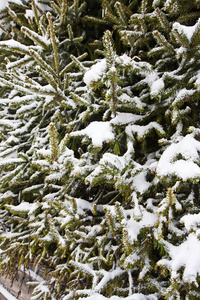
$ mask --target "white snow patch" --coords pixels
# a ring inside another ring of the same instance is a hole
[[[184,267],[183,278],[184,282],[190,283],[194,283],[197,287],[199,285],[198,284],[196,280],[197,276],[200,275],[200,255],[199,257],[200,249],[200,242],[196,234],[192,233],[191,233],[183,243],[178,246],[174,246],[168,243],[166,244],[170,254],[171,260],[165,259],[160,260],[157,265],[163,265],[168,267],[171,271],[171,273],[172,279],[176,279],[179,277],[178,272],[182,267]]]
[[[182,55],[187,53],[187,49],[182,46],[179,48],[175,49],[177,56],[177,58],[180,58]]]
[[[132,134],[136,134],[138,139],[140,140],[144,137],[149,134],[149,132],[153,129],[161,135],[164,135],[165,133],[161,125],[156,122],[151,122],[147,125],[143,125],[145,126],[139,125],[131,125],[127,126],[125,131],[128,136],[132,136]]]
[[[195,90],[188,90],[185,88],[184,88],[180,90],[177,95],[175,99],[172,104],[174,106],[175,106],[182,101],[184,101],[185,98],[192,96],[195,92]]]
[[[5,206],[12,210],[18,212],[28,212],[30,214],[34,211],[39,207],[39,204],[37,203],[31,203],[25,202],[21,202],[20,204],[16,206],[12,205],[7,205]]]
[[[111,165],[115,167],[115,169],[118,169],[120,173],[122,171],[126,164],[126,160],[125,157],[121,156],[118,156],[114,154],[110,153],[105,153],[100,161],[99,165],[103,167],[103,168],[108,165]]]
[[[144,228],[149,227],[153,227],[157,221],[157,216],[155,213],[151,213],[147,211],[142,206],[138,207],[140,208],[142,216],[142,219],[139,221],[135,220],[132,216],[131,219],[127,221],[127,225],[128,233],[132,241],[136,241],[137,239],[138,234],[139,234],[141,229]]]
[[[27,9],[25,15],[26,18],[28,19],[29,18],[33,19],[34,18],[34,14],[32,9]]]
[[[112,130],[112,126],[111,126],[110,122],[101,122],[96,121],[92,122],[84,129],[70,133],[70,136],[80,136],[85,135],[92,139],[92,142],[95,147],[101,147],[103,143],[104,142],[108,142],[113,140],[114,138],[114,134]]]
[[[134,294],[132,294],[131,296],[125,297],[113,296],[109,298],[108,298],[102,295],[96,293],[86,298],[81,298],[79,299],[86,300],[118,300],[122,299],[127,300],[156,300],[158,299],[156,295],[150,295],[146,296],[140,293]]]
[[[97,81],[101,78],[102,74],[106,71],[107,66],[106,63],[106,59],[102,59],[102,60],[93,65],[84,75],[83,81],[84,81],[86,85],[90,85],[92,81]]]
[[[169,175],[175,175],[185,181],[191,178],[200,178],[200,167],[195,162],[199,162],[200,142],[194,139],[192,135],[187,135],[179,142],[171,145],[165,150],[160,159],[157,166],[157,175],[162,177]]]
[[[188,231],[193,230],[197,230],[200,224],[200,213],[196,214],[192,214],[192,215],[190,214],[186,215],[181,218],[180,222],[184,223],[185,227]]]
[[[111,120],[111,124],[117,125],[121,125],[133,122],[137,122],[136,121],[141,119],[142,117],[141,115],[137,115],[130,113],[123,113],[117,112],[116,116]]]
[[[154,83],[154,82],[158,80],[158,74],[155,72],[150,72],[150,73],[146,75],[145,73],[146,76],[144,80],[142,81],[145,81],[150,87],[151,88]]]
[[[5,9],[8,4],[8,0],[1,0],[0,5],[0,10],[1,10]]]
[[[152,83],[151,87],[151,91],[150,93],[152,97],[159,95],[162,90],[164,87],[164,82],[162,78],[156,80]]]
[[[145,173],[144,171],[134,176],[133,181],[133,185],[136,191],[137,191],[141,194],[145,193],[144,192],[148,190],[151,185],[151,183],[147,181],[146,180],[146,171]]]
[[[15,297],[4,288],[2,284],[0,284],[0,292],[6,299],[11,300],[17,300],[17,298]]]
[[[75,200],[77,205],[77,213],[78,215],[82,215],[86,214],[84,212],[84,210],[92,210],[92,204],[85,200],[79,198],[75,198],[77,199]]]
[[[197,28],[200,24],[200,18],[195,25],[191,26],[186,26],[181,24],[177,22],[176,21],[173,25],[173,29],[177,30],[180,34],[182,34],[186,35],[189,42],[191,41],[192,37],[195,32]]]
[[[134,63],[133,59],[126,54],[125,54],[121,55],[121,56],[116,58],[116,62],[120,64],[124,64],[125,66],[130,65],[133,61]]]
[[[0,41],[0,45],[12,48],[15,47],[16,49],[20,49],[19,50],[28,52],[29,51],[29,47],[24,45],[21,43],[12,39],[4,41]]]

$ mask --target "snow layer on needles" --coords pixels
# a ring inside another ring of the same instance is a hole
[[[0,10],[2,10],[7,6],[8,2],[8,0],[1,0],[0,5]]]
[[[94,294],[86,298],[81,298],[79,299],[90,300],[122,300],[120,299],[129,300],[156,300],[158,299],[156,295],[149,295],[147,296],[140,293],[134,294],[130,296],[126,297],[123,297],[113,296],[109,298],[108,298],[96,293],[97,294]]]
[[[160,265],[165,266],[171,270],[171,274],[173,279],[177,279],[179,276],[178,272],[182,267],[184,268],[183,277],[184,282],[190,283],[194,283],[197,287],[199,285],[198,284],[196,280],[197,276],[200,275],[200,255],[199,257],[200,249],[200,242],[196,234],[192,233],[191,233],[183,243],[182,243],[178,246],[174,246],[170,244],[166,243],[167,247],[168,247],[171,260],[165,259],[160,260],[157,265]]]
[[[200,224],[200,213],[196,214],[192,214],[192,215],[190,214],[186,215],[181,218],[181,222],[184,223],[185,226],[188,231],[193,230],[197,230]]]
[[[186,26],[181,24],[177,22],[176,21],[173,25],[173,29],[177,30],[177,31],[186,35],[188,40],[190,41],[188,42],[190,42],[197,28],[200,24],[200,18],[195,25],[191,26]]]
[[[128,124],[132,122],[136,122],[137,120],[141,120],[142,118],[142,116],[141,115],[137,115],[130,113],[125,113],[117,112],[116,116],[111,120],[111,123],[114,125],[121,125]]]
[[[184,181],[194,179],[200,178],[200,168],[197,163],[199,163],[200,142],[195,139],[192,135],[187,135],[179,142],[175,144],[172,144],[165,150],[160,159],[157,166],[157,175],[161,177],[171,175],[171,176],[175,175]]]
[[[150,91],[151,97],[155,97],[155,96],[159,95],[164,88],[164,82],[162,78],[160,78],[156,80],[152,83],[151,88],[151,93]]]
[[[106,63],[106,59],[102,59],[102,60],[93,65],[85,74],[83,79],[86,85],[90,85],[92,81],[98,81],[101,77],[103,73],[105,73],[107,67]]]
[[[114,139],[114,134],[112,130],[111,124],[108,122],[101,122],[95,121],[93,122],[92,122],[85,128],[79,131],[72,132],[70,135],[71,136],[87,136],[92,139],[92,142],[95,147],[101,147],[103,143],[104,142],[108,142]]]

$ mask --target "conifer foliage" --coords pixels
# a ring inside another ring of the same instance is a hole
[[[137,0],[129,1],[85,0],[9,0],[7,6],[0,13],[1,30],[0,51],[0,170],[1,174],[0,181],[0,269],[15,281],[20,268],[25,272],[43,270],[42,276],[29,283],[33,288],[31,299],[88,299],[137,299],[141,300],[172,299],[199,299],[200,249],[199,233],[200,219],[199,209],[200,149],[199,98],[200,88],[199,57],[200,45],[200,0],[179,1],[175,0]]]

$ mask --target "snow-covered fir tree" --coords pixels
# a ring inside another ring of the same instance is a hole
[[[199,56],[200,50],[200,0],[135,0],[131,1],[85,0],[7,0],[1,9],[0,16],[1,39],[0,44],[0,173],[0,269],[14,280],[17,276],[19,269],[37,271],[44,268],[43,276],[30,283],[33,287],[32,299],[140,300],[179,299],[200,299],[200,244],[199,237],[200,215],[199,209],[200,149],[199,96],[200,90]]]

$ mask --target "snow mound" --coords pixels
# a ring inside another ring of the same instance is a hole
[[[102,74],[106,71],[107,66],[106,63],[106,59],[102,59],[102,60],[93,65],[85,74],[83,80],[84,81],[86,85],[90,85],[92,81],[97,81],[101,78]]]
[[[110,122],[101,122],[95,121],[93,122],[92,122],[84,129],[70,133],[70,136],[87,136],[92,139],[92,142],[95,147],[102,147],[103,142],[108,142],[113,140],[114,139],[114,135]]]
[[[198,166],[199,160],[200,142],[195,139],[192,135],[187,135],[179,142],[175,144],[171,144],[164,152],[161,156],[157,166],[157,174],[159,177],[172,176],[176,176],[185,181],[192,179],[196,179],[200,178],[200,167]]]
[[[177,22],[176,21],[173,25],[173,29],[178,31],[180,33],[186,35],[187,38],[189,42],[190,42],[194,34],[197,29],[197,28],[200,24],[200,18],[195,25],[191,26],[186,26],[181,24]]]
[[[167,245],[171,259],[172,260],[165,259],[159,260],[158,265],[166,266],[171,272],[172,279],[177,279],[179,276],[178,272],[182,267],[184,268],[183,277],[183,281],[187,283],[194,283],[197,287],[198,285],[196,279],[200,274],[200,255],[199,257],[200,249],[200,242],[196,234],[192,233],[191,233],[183,243],[182,243],[178,246],[174,246],[170,244]]]

